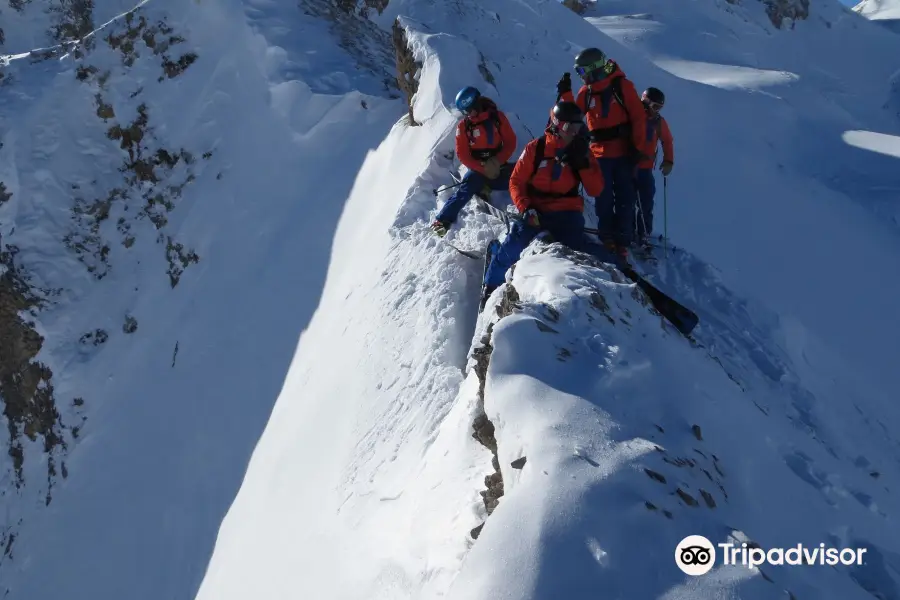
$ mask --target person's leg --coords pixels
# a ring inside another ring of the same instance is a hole
[[[636,203],[636,192],[634,183],[635,173],[635,164],[633,160],[624,157],[616,160],[613,172],[615,196],[615,219],[614,240],[619,247],[628,247],[634,238],[634,223]]]
[[[605,184],[602,192],[599,196],[595,197],[595,211],[598,221],[597,225],[598,231],[598,237],[604,242],[612,240],[614,236],[615,217],[614,212],[615,200],[614,189],[615,159],[600,158],[595,160],[597,160],[602,172]]]
[[[511,174],[514,167],[514,163],[505,163],[501,168],[499,176],[495,179],[491,180],[485,179],[488,185],[492,190],[499,191],[508,191]]]
[[[605,262],[616,263],[618,258],[605,246],[594,241],[584,233],[584,225],[585,221],[582,213],[574,211],[563,211],[552,213],[542,216],[542,222],[555,240],[575,250],[587,253]]]
[[[521,221],[516,221],[512,226],[508,235],[496,253],[492,257],[485,275],[484,285],[488,289],[488,293],[500,285],[504,283],[507,270],[520,258],[522,252],[540,231],[530,227]]]
[[[636,227],[639,239],[652,235],[653,227],[653,211],[655,191],[655,180],[652,168],[638,169],[636,181],[636,189],[638,201],[638,210]]]
[[[465,205],[471,198],[473,194],[478,193],[482,188],[487,180],[482,174],[476,171],[468,171],[463,178],[462,183],[448,200],[436,216],[436,220],[448,225],[455,222],[459,213]]]
[[[543,226],[552,236],[553,240],[569,247],[575,250],[580,250],[584,243],[584,217],[582,212],[574,211],[559,211],[555,212],[542,213],[541,218],[541,222]]]

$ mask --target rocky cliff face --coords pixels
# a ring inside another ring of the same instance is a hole
[[[793,26],[794,21],[808,19],[810,12],[810,0],[759,0],[765,5],[767,13],[775,26],[781,28]],[[731,4],[741,4],[743,0],[726,0]]]
[[[161,85],[183,74],[198,58],[185,39],[159,16],[139,7],[90,37],[95,27],[94,0],[8,0],[0,15],[0,43],[9,42],[14,32],[18,42],[37,41],[42,49],[24,58],[0,62],[0,83],[8,95],[0,110],[0,403],[5,423],[0,438],[9,460],[0,460],[0,563],[14,558],[16,532],[25,517],[24,509],[39,497],[44,505],[52,503],[54,486],[69,474],[65,458],[77,443],[91,400],[67,386],[62,394],[56,380],[60,372],[72,367],[72,360],[60,361],[61,349],[71,350],[84,363],[113,335],[129,335],[138,329],[133,316],[122,315],[122,329],[108,332],[98,327],[71,333],[71,338],[47,335],[45,324],[67,319],[79,299],[90,293],[73,284],[102,280],[117,269],[126,270],[140,264],[131,248],[140,237],[153,239],[168,268],[158,273],[174,288],[189,267],[201,258],[168,227],[168,215],[177,208],[183,192],[200,174],[199,164],[212,160],[212,149],[191,149],[169,145],[164,127],[157,127],[151,105],[141,100],[146,88],[123,89],[123,75],[135,65],[154,75],[145,86]],[[97,169],[70,176],[52,168],[36,174],[28,159],[64,162],[57,144],[47,143],[66,122],[35,123],[32,141],[23,149],[21,131],[13,131],[22,112],[12,105],[16,98],[41,97],[42,93],[27,86],[51,64],[55,66],[54,81],[60,85],[47,94],[93,97],[93,106],[72,100],[69,118],[103,134],[91,142]],[[23,23],[49,22],[42,39],[23,36]],[[35,212],[50,214],[45,223],[29,216]],[[0,52],[20,53],[30,49],[0,47]]]

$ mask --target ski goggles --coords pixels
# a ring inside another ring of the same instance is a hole
[[[654,102],[648,100],[644,100],[644,104],[648,106],[655,111],[658,112],[662,109],[664,105],[662,103]]]
[[[585,66],[575,66],[574,70],[580,77],[584,77],[590,73],[596,70],[602,70],[607,73],[609,69],[609,65],[607,60],[601,60],[603,61],[598,61]]]
[[[554,120],[554,126],[560,131],[567,132],[565,133],[575,134],[581,131],[585,127],[584,123],[580,121],[576,122],[566,121],[562,121]]]

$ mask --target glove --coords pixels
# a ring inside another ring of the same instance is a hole
[[[500,172],[501,164],[497,158],[492,157],[483,162],[484,174],[487,178],[491,180],[495,179],[499,176]]]
[[[532,228],[539,229],[540,225],[539,215],[537,211],[533,209],[528,209],[524,214],[525,222],[528,226]]]
[[[583,137],[577,135],[565,150],[563,160],[575,170],[578,171],[589,168],[589,160],[590,154],[588,141]]]
[[[673,167],[673,163],[671,162],[665,161],[661,163],[660,169],[664,176],[668,176],[671,172]]]
[[[572,90],[571,78],[570,73],[566,72],[559,81],[557,85],[557,91],[559,95],[561,95],[567,92],[571,92]]]

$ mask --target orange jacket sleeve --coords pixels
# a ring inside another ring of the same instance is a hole
[[[503,147],[502,151],[496,156],[501,164],[508,162],[514,153],[517,145],[517,137],[508,119],[504,113],[498,111],[498,117],[500,121],[500,131]]]
[[[632,125],[632,137],[634,146],[643,153],[646,153],[646,133],[647,121],[644,107],[634,85],[630,80],[623,78],[621,87],[624,103]]]
[[[462,164],[471,170],[483,173],[483,167],[478,160],[474,158],[469,147],[468,138],[464,119],[458,125],[455,144],[457,156]]]
[[[529,208],[530,200],[527,196],[527,185],[530,179],[534,161],[536,141],[533,141],[526,144],[525,148],[515,165],[511,174],[509,188],[511,199],[521,214]]]
[[[674,165],[674,143],[672,134],[665,118],[661,118],[660,121],[661,126],[660,137],[663,148],[663,161],[673,163]]]
[[[605,181],[601,170],[598,161],[591,156],[589,156],[589,167],[578,171],[578,175],[588,195],[595,197],[601,195],[605,186]]]

